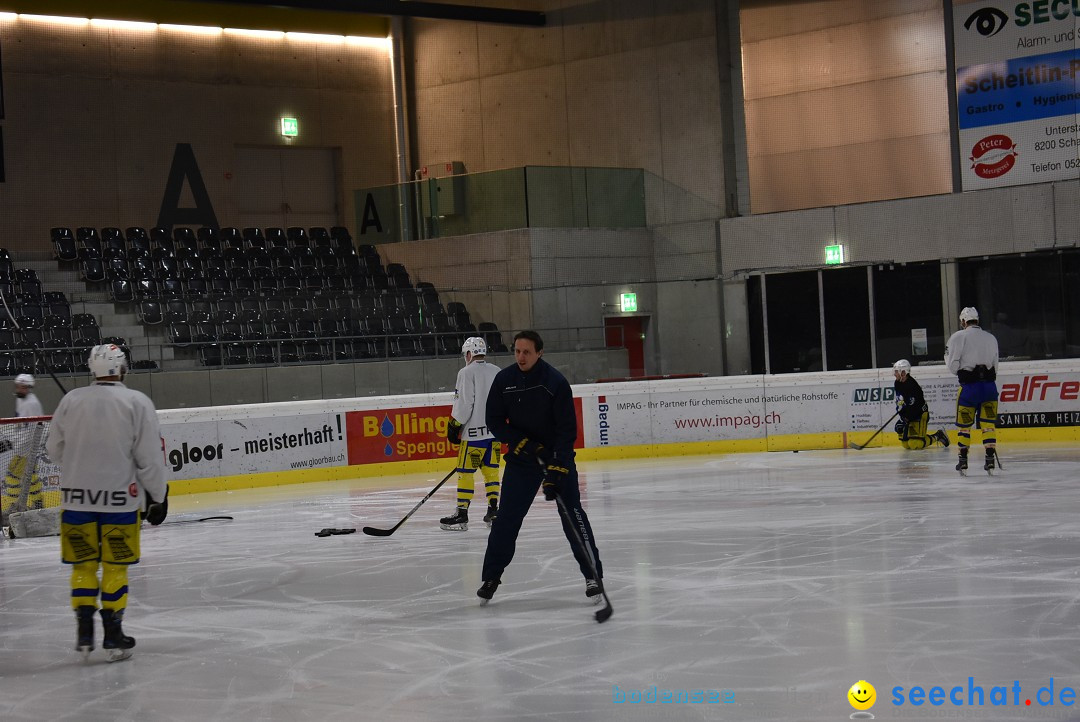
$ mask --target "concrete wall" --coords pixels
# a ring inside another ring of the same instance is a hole
[[[467,173],[530,165],[558,165],[642,168],[685,193],[671,192],[650,208],[650,222],[657,223],[695,219],[724,205],[720,108],[714,0],[683,0],[658,4],[650,0],[601,0],[581,4],[538,3],[547,14],[548,26],[536,29],[417,20],[409,23],[409,44],[414,92],[414,166],[455,160],[464,162]],[[688,202],[686,195],[703,199],[701,203]]]
[[[236,202],[242,192],[231,177],[236,146],[282,147],[292,145],[341,149],[340,185],[343,190],[395,181],[393,107],[389,55],[385,47],[281,38],[265,39],[222,33],[204,35],[165,29],[135,29],[49,23],[20,18],[0,19],[6,113],[3,123],[6,179],[0,186],[0,244],[13,251],[49,250],[49,226],[149,226],[156,223],[176,143],[191,143],[219,223],[238,226]],[[300,138],[287,141],[279,134],[278,121],[284,115],[300,118]],[[354,219],[350,193],[339,204],[339,222]],[[180,206],[193,206],[192,196],[185,187]]]
[[[1080,180],[1054,183],[781,213],[718,221],[723,273],[731,274],[750,269],[813,267],[824,265],[824,245],[843,243],[847,262],[862,263],[880,261],[905,262],[1012,253],[1076,245],[1080,237],[1080,208],[1076,202],[1080,189]]]

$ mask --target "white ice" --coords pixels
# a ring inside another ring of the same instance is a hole
[[[853,711],[845,693],[862,678],[877,687],[876,719],[1080,719],[1080,712],[1060,701],[1063,686],[1080,690],[1080,518],[1077,513],[1080,449],[1074,445],[1003,447],[1005,469],[991,478],[982,472],[979,449],[966,479],[954,472],[955,450],[808,451],[583,463],[582,498],[594,525],[615,615],[599,625],[551,503],[537,498],[521,532],[517,555],[491,604],[481,608],[476,597],[487,532],[477,513],[468,532],[443,532],[436,521],[454,507],[451,481],[391,537],[313,535],[323,527],[393,526],[442,475],[304,485],[174,498],[169,523],[227,513],[235,520],[168,524],[143,530],[143,562],[132,569],[126,631],[139,640],[132,660],[108,664],[99,645],[86,666],[73,649],[75,626],[56,538],[0,541],[0,720],[103,722],[173,720],[610,720],[615,719],[846,720]],[[653,689],[729,693],[731,703],[616,704],[615,689],[631,695]],[[893,706],[892,688],[962,686],[964,706]],[[968,707],[968,677],[985,690],[984,707]],[[1055,706],[1040,707],[1035,694],[1054,680]],[[1008,706],[990,706],[994,686],[1009,687]],[[1021,684],[1020,706],[1012,705],[1012,683]]]

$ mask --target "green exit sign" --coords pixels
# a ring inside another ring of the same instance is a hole
[[[281,132],[280,130],[282,136],[291,137],[297,137],[299,133],[299,128],[298,119],[286,117],[282,117],[280,120]]]
[[[638,308],[636,293],[622,293],[620,299],[620,307],[622,312],[636,312]]]
[[[825,247],[825,261],[826,265],[834,265],[843,264],[845,260],[843,245],[830,245]]]

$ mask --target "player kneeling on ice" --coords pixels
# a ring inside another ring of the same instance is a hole
[[[972,426],[978,425],[982,432],[982,441],[985,451],[984,470],[991,474],[996,466],[996,433],[997,411],[999,395],[996,383],[996,369],[999,358],[998,340],[979,326],[979,313],[974,307],[965,307],[959,315],[961,329],[951,335],[946,345],[946,364],[949,370],[957,375],[961,387],[957,400],[957,415],[959,458],[956,468],[961,474],[965,474],[968,467],[968,454]]]
[[[512,560],[520,527],[542,485],[547,501],[560,500],[567,513],[560,513],[563,529],[586,583],[586,596],[601,602],[603,571],[587,514],[581,507],[573,444],[577,436],[577,423],[570,384],[562,374],[542,359],[544,342],[536,331],[522,331],[514,337],[515,364],[503,369],[496,375],[487,399],[486,422],[495,438],[509,445],[498,512],[489,536],[482,572],[483,583],[477,593],[484,605],[492,598],[501,581],[502,573]]]
[[[46,444],[49,455],[61,468],[61,560],[71,566],[71,602],[77,618],[77,649],[87,659],[94,646],[94,616],[100,598],[104,636],[102,645],[110,662],[129,658],[136,639],[125,635],[121,626],[128,596],[128,565],[140,562],[140,510],[146,509],[146,520],[153,525],[161,524],[167,513],[167,484],[161,437],[155,407],[146,395],[121,383],[127,371],[127,356],[117,345],[107,344],[91,348],[87,363],[96,383],[67,392],[55,411]]]
[[[485,418],[488,395],[492,382],[501,369],[486,361],[487,345],[482,337],[470,337],[463,342],[462,351],[466,364],[457,374],[453,406],[446,433],[447,440],[460,447],[456,470],[458,474],[457,502],[454,514],[439,520],[443,530],[464,531],[468,529],[468,511],[474,492],[474,478],[478,469],[484,478],[487,510],[483,520],[490,526],[497,515],[499,491],[499,469],[501,445],[488,430]]]
[[[895,379],[894,383],[896,407],[899,418],[894,427],[901,443],[906,449],[919,450],[937,443],[944,447],[948,447],[950,442],[945,432],[940,429],[932,434],[927,435],[929,414],[928,409],[921,386],[910,374],[911,364],[907,359],[901,359],[893,365]]]

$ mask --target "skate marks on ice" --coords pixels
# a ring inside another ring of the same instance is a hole
[[[131,568],[131,600],[124,630],[139,639],[132,659],[117,665],[80,665],[66,572],[58,562],[55,540],[0,541],[0,677],[20,693],[0,698],[0,718],[18,720],[62,719],[78,708],[81,719],[447,719],[655,719],[659,710],[613,706],[613,689],[731,689],[735,702],[707,709],[673,705],[663,713],[674,719],[834,720],[851,714],[844,694],[854,681],[865,678],[879,688],[952,683],[947,671],[1040,687],[1052,676],[1076,687],[1073,661],[1080,620],[1075,589],[1080,522],[1071,511],[1080,450],[1022,447],[1007,450],[1007,475],[958,478],[954,453],[879,450],[756,454],[583,464],[583,503],[591,514],[616,616],[599,626],[552,504],[538,497],[522,528],[515,559],[489,606],[481,607],[476,596],[488,529],[480,523],[459,534],[439,530],[438,520],[455,505],[449,482],[389,540],[353,535],[316,539],[312,529],[390,523],[410,509],[440,478],[417,474],[406,488],[375,491],[328,483],[223,496],[216,507],[202,499],[196,515],[229,514],[234,522],[160,527],[143,536],[143,563]]]

